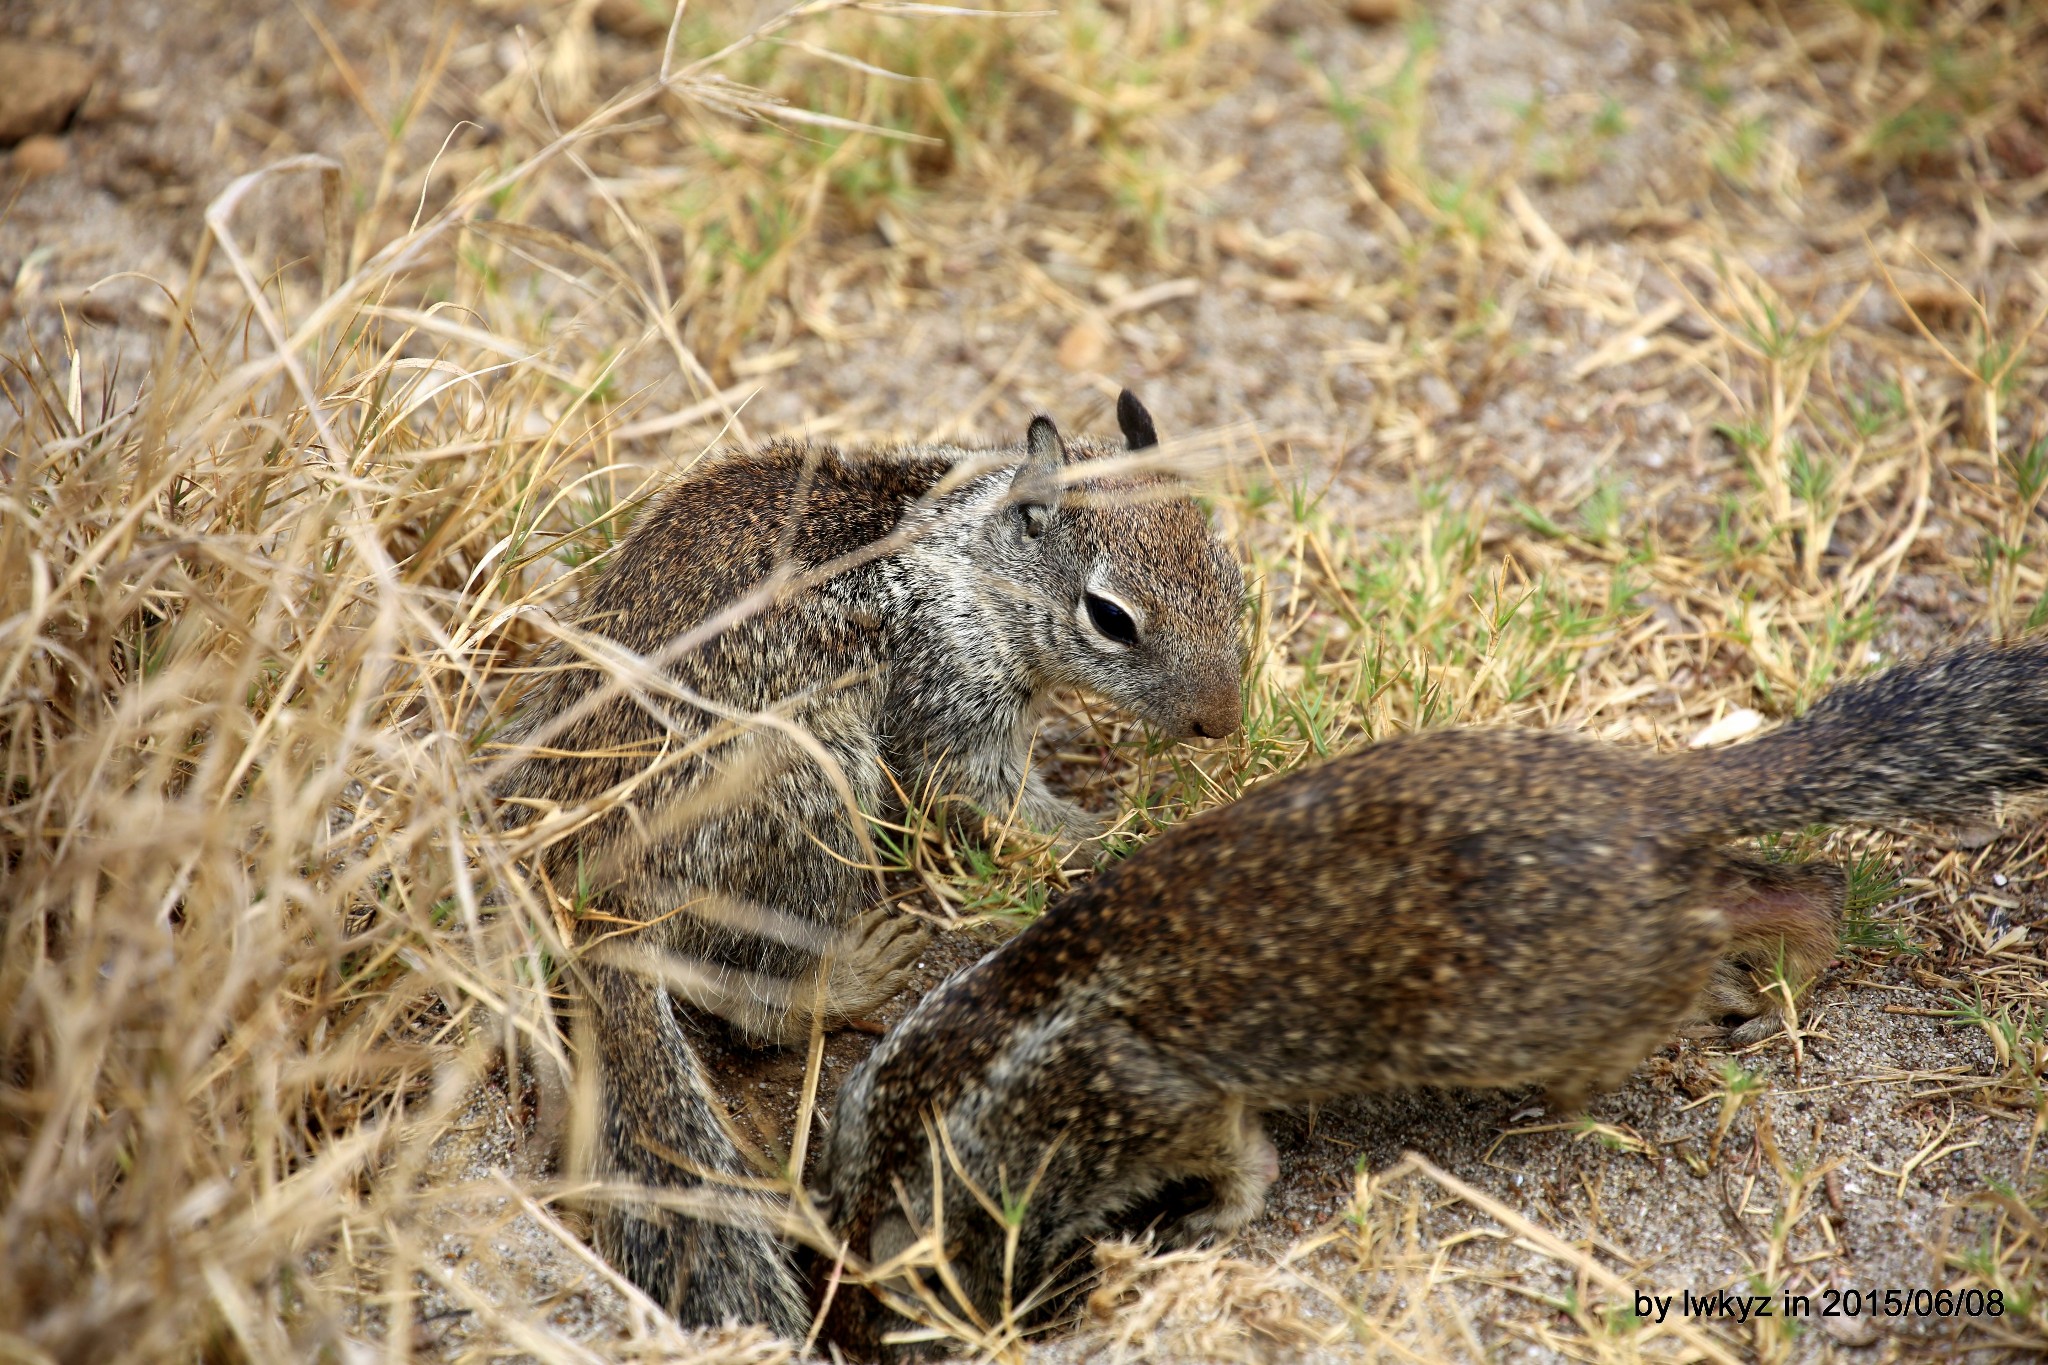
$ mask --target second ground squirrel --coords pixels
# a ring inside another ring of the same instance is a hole
[[[1399,738],[1270,783],[1170,830],[1052,906],[1021,935],[928,995],[849,1079],[838,1097],[824,1172],[830,1217],[857,1259],[883,1265],[941,1225],[949,1278],[926,1276],[923,1291],[965,1323],[1027,1314],[1051,1283],[1074,1276],[1091,1239],[1158,1220],[1170,1244],[1233,1231],[1258,1213],[1277,1168],[1261,1112],[1404,1086],[1547,1087],[1562,1111],[1621,1081],[1690,1019],[1724,1026],[1771,1012],[1756,982],[1810,978],[1835,954],[1845,878],[1832,866],[1774,866],[1729,848],[1730,840],[1808,825],[1977,815],[2001,796],[2048,787],[2048,640],[1961,649],[1838,688],[1796,722],[1742,747],[1669,756],[1542,731],[1443,731]],[[830,1336],[863,1355],[896,1320],[868,1293],[841,1286]]]
[[[579,604],[580,644],[552,646],[507,738],[528,755],[499,787],[515,824],[565,809],[591,812],[542,858],[557,895],[577,901],[590,1001],[584,1045],[598,1072],[597,1174],[649,1187],[740,1184],[755,1172],[742,1158],[670,998],[722,1017],[747,1038],[783,1045],[866,1014],[900,990],[925,938],[916,920],[883,912],[866,821],[911,800],[949,799],[1072,841],[1096,831],[1092,817],[1051,792],[1031,764],[1032,735],[1055,688],[1092,692],[1175,738],[1228,735],[1240,725],[1242,575],[1194,502],[1149,474],[1089,471],[1088,462],[1124,453],[1066,440],[1040,416],[1021,447],[995,451],[923,446],[855,452],[788,442],[715,455],[686,472],[643,515]],[[607,1258],[685,1323],[758,1322],[800,1338],[807,1323],[801,1293],[760,1208],[719,1219],[681,1216],[648,1202],[600,1209],[595,1238]],[[1126,393],[1117,412],[1128,450],[1155,446],[1152,418]]]

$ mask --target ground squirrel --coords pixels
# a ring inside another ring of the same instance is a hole
[[[861,453],[787,442],[713,456],[685,472],[642,516],[577,611],[583,646],[551,645],[507,739],[531,752],[498,788],[515,823],[553,807],[614,802],[543,857],[556,894],[578,898],[602,1122],[594,1138],[599,1173],[652,1188],[748,1173],[669,998],[718,1014],[753,1040],[785,1044],[872,1010],[900,990],[925,938],[916,921],[875,908],[880,890],[864,817],[891,811],[899,791],[919,800],[946,797],[1075,841],[1097,830],[1089,815],[1050,792],[1031,764],[1032,735],[1053,688],[1082,688],[1177,737],[1228,735],[1241,720],[1242,574],[1195,503],[1142,472],[1069,468],[1114,452],[1086,441],[1065,442],[1047,417],[1034,419],[1023,447],[1000,452],[924,445]],[[803,1297],[763,1219],[716,1222],[638,1205],[600,1209],[595,1238],[605,1256],[687,1324],[743,1319],[802,1335]],[[623,688],[609,682],[611,650],[660,666],[655,687]],[[1126,392],[1117,415],[1130,450],[1157,444],[1150,415]]]
[[[885,1264],[932,1228],[934,1163],[944,1172],[943,1230],[952,1274],[971,1306],[927,1275],[922,1288],[964,1321],[991,1323],[1073,1269],[1091,1239],[1162,1219],[1169,1243],[1229,1232],[1255,1216],[1277,1168],[1260,1112],[1393,1087],[1546,1085],[1563,1111],[1618,1083],[1693,1016],[1720,1024],[1765,1011],[1752,971],[1807,978],[1834,955],[1845,880],[1835,867],[1773,865],[1730,849],[1727,841],[1794,827],[1977,814],[2002,795],[2048,786],[2048,639],[1961,649],[1838,688],[1796,722],[1745,746],[1667,756],[1545,731],[1463,730],[1400,737],[1275,781],[1170,830],[1056,903],[1022,934],[927,996],[848,1080],[839,1096],[823,1173],[828,1215],[856,1258]],[[829,1336],[864,1354],[896,1319],[870,1295],[839,1288]],[[1016,1226],[1014,1248],[988,1208],[1003,1209]]]

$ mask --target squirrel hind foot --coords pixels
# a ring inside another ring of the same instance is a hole
[[[748,1036],[777,1047],[804,1047],[819,1016],[828,1032],[864,1019],[906,989],[931,938],[931,929],[920,920],[884,906],[865,912],[846,928],[820,961],[817,970],[795,983],[788,993],[787,1008],[763,1007],[738,1019],[729,1018]]]
[[[830,954],[825,990],[828,1023],[863,1017],[901,992],[907,985],[932,936],[928,924],[884,906],[867,912],[856,920]]]
[[[744,1219],[731,1223],[669,1211],[653,1211],[653,1217],[629,1207],[607,1206],[594,1219],[594,1243],[602,1256],[685,1326],[713,1328],[738,1323],[762,1324],[786,1339],[801,1340],[809,1326],[807,1298],[770,1226],[772,1219],[765,1207],[753,1227]]]

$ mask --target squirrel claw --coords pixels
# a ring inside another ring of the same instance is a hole
[[[1784,1020],[1776,1010],[1771,1008],[1729,1029],[1726,1034],[1726,1041],[1729,1045],[1740,1048],[1753,1045],[1780,1033],[1784,1027]]]
[[[900,992],[908,983],[917,959],[930,941],[930,930],[916,918],[876,909],[863,915],[849,928],[831,956],[826,988],[827,1022],[837,1024],[866,1016]]]

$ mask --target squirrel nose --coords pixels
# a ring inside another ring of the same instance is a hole
[[[1241,673],[1233,661],[1202,669],[1198,677],[1189,709],[1188,728],[1195,737],[1218,739],[1236,733],[1241,727],[1243,706]]]
[[[1241,703],[1234,689],[1226,706],[1220,703],[1206,707],[1190,719],[1189,726],[1194,736],[1213,739],[1225,737],[1236,732],[1241,727]]]
[[[1243,704],[1241,673],[1235,659],[1199,659],[1187,668],[1187,689],[1174,698],[1182,707],[1179,733],[1181,737],[1222,738],[1235,733],[1241,728]]]

